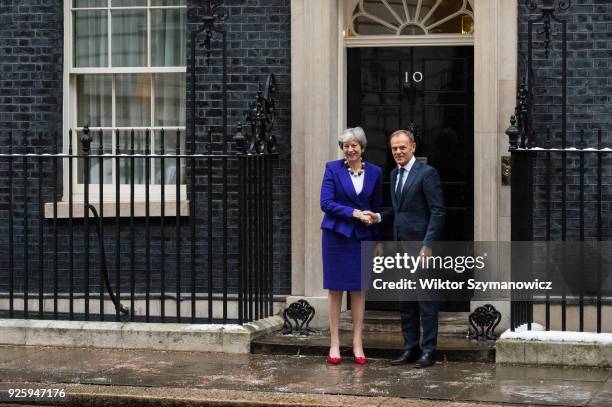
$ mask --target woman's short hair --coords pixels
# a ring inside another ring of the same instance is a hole
[[[338,138],[338,143],[340,148],[342,148],[344,143],[354,140],[358,142],[361,145],[362,149],[366,149],[367,141],[366,136],[364,130],[360,127],[356,127],[354,128],[349,128],[343,131]]]

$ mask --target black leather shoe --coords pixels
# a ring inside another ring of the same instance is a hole
[[[395,359],[391,360],[390,365],[403,365],[413,363],[418,360],[421,355],[421,350],[417,345],[411,349],[403,352]]]
[[[415,367],[418,368],[424,368],[429,367],[435,364],[434,354],[433,352],[429,352],[427,353],[423,353],[421,357],[415,362]]]

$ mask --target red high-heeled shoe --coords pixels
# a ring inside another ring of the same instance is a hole
[[[353,358],[354,362],[360,365],[365,365],[367,361],[367,359],[365,356],[361,357],[358,357],[353,354]]]
[[[342,357],[331,357],[328,353],[327,359],[327,363],[330,364],[340,364],[342,361]]]

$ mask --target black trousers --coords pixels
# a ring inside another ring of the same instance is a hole
[[[422,348],[423,352],[433,352],[436,350],[438,329],[438,320],[439,306],[438,302],[430,301],[402,301],[400,304],[400,312],[402,333],[404,338],[404,349],[409,350],[415,346],[418,346],[420,341],[420,325],[422,324],[423,329]]]

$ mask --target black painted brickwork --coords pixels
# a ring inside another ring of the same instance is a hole
[[[55,132],[60,132],[62,121],[62,81],[63,27],[62,2],[58,0],[45,1],[39,0],[13,1],[0,2],[0,147],[3,153],[8,152],[11,144],[14,152],[39,152],[43,149],[48,152],[55,150]],[[23,212],[24,201],[29,202],[30,260],[38,241],[37,235],[33,235],[34,227],[38,230],[38,222],[33,218],[38,216],[38,209],[33,199],[38,184],[30,184],[26,193],[23,186],[23,159],[15,162],[13,198],[21,207],[13,206],[16,215],[14,227],[15,247],[19,247],[20,254],[15,255],[16,274],[23,275],[23,243],[24,239]],[[8,282],[8,164],[7,159],[0,159],[0,254],[1,291],[7,292]],[[48,187],[52,182],[49,172],[50,166],[45,166],[43,196],[49,197]],[[27,164],[29,177],[38,176],[38,170],[30,159]],[[13,143],[9,141],[8,131],[13,131]],[[45,136],[41,136],[38,132],[44,132]]]
[[[57,130],[61,125],[62,71],[63,36],[62,19],[62,2],[58,0],[45,1],[41,0],[3,0],[0,4],[0,128],[3,138],[7,129],[32,129]]]
[[[603,147],[612,147],[612,4],[607,0],[575,0],[567,12],[557,12],[558,18],[567,20],[567,69],[568,74],[567,147],[580,147],[580,130],[584,131],[585,147],[597,147],[597,130],[601,129]],[[542,23],[534,25],[534,125],[538,147],[546,147],[547,129],[551,134],[550,147],[561,147],[561,24],[553,22],[549,57],[544,56]],[[567,240],[579,240],[579,208],[580,166],[579,154],[567,154]],[[595,154],[585,154],[585,239],[593,239],[597,237],[596,188],[597,179]],[[545,223],[546,205],[545,187],[547,182],[544,155],[539,153],[535,166],[535,188],[533,222],[533,239],[541,240],[546,237]],[[551,240],[561,240],[561,197],[562,183],[560,154],[553,154],[551,178],[552,202]],[[612,153],[602,155],[603,176],[602,231],[604,240],[612,238],[612,189],[610,182],[612,175]],[[527,64],[528,25],[526,19],[538,17],[539,13],[529,11],[522,1],[519,10],[519,79],[524,76]]]
[[[290,39],[290,0],[224,0],[223,4],[229,16],[222,26],[227,32],[228,94],[227,106],[229,111],[228,128],[230,138],[235,134],[237,122],[244,120],[244,114],[254,101],[260,84],[264,85],[268,74],[275,75],[277,86],[276,96],[277,120],[273,133],[277,138],[280,157],[274,161],[273,175],[275,276],[274,281],[275,293],[290,293],[291,286],[290,199]],[[207,134],[212,131],[212,148],[216,151],[222,151],[222,92],[221,35],[213,35],[212,51],[206,59],[206,52],[198,52],[196,59],[196,134]],[[187,0],[191,10],[188,24],[197,26],[203,10],[197,8],[198,0]],[[209,140],[207,136],[197,140],[196,151],[204,151]],[[191,110],[188,108],[188,126],[191,119]],[[192,76],[188,66],[188,81]],[[191,96],[188,82],[188,101]],[[206,216],[203,212],[197,216]]]
[[[60,132],[62,116],[62,90],[63,14],[61,1],[26,0],[3,2],[0,6],[0,150],[9,152],[8,131],[13,131],[13,152],[52,152],[60,142],[53,132]],[[230,14],[225,26],[228,30],[229,116],[228,138],[233,136],[235,125],[256,95],[258,82],[264,82],[267,74],[274,73],[278,82],[276,135],[279,142],[280,157],[274,161],[273,182],[274,204],[274,292],[278,294],[290,293],[290,176],[290,95],[290,0],[226,0],[225,4]],[[36,159],[28,159],[29,186],[26,195],[23,188],[23,159],[14,163],[13,182],[16,291],[21,291],[24,257],[24,197],[28,203],[29,257],[29,291],[38,291],[38,165]],[[208,131],[212,131],[215,151],[221,150],[221,103],[218,53],[213,51],[208,66],[198,52],[197,152],[204,152]],[[200,160],[197,164],[196,211],[198,240],[197,249],[197,292],[206,292],[207,282],[206,268],[208,227],[206,221],[207,162]],[[6,159],[0,159],[0,292],[8,290],[8,164]],[[166,217],[166,289],[169,294],[175,291],[175,220]],[[122,298],[130,290],[130,220],[123,217],[120,221],[121,238]],[[59,272],[58,276],[60,291],[65,291],[68,283],[68,220],[58,220]],[[74,220],[74,277],[75,291],[82,292],[84,263],[82,221]],[[144,270],[144,221],[138,218],[135,223],[136,236],[134,264],[136,271],[136,291],[142,293],[145,285]],[[53,290],[52,221],[44,221],[44,285],[47,292]],[[151,219],[152,291],[159,292],[160,281],[159,266],[160,241],[159,236],[159,219]],[[190,288],[189,243],[189,226],[185,219],[181,221],[182,272],[181,277],[183,290]],[[105,219],[105,244],[111,279],[114,286],[114,265],[115,219]],[[220,219],[214,217],[214,287],[221,287],[221,247],[218,243]],[[92,292],[97,292],[99,285],[97,245],[92,226],[91,238],[90,285]],[[42,202],[52,202],[54,180],[51,160],[44,160]],[[213,204],[216,216],[222,205],[220,162],[215,160]],[[236,190],[237,173],[227,174],[229,192]],[[236,218],[235,205],[236,193],[231,193],[230,222]],[[234,254],[238,243],[235,238],[230,244],[229,255]],[[196,22],[197,11],[190,10],[190,24]],[[61,172],[58,176],[58,195],[62,195]],[[230,236],[236,236],[236,229],[232,226],[229,231]],[[188,1],[191,10],[197,1]],[[236,281],[234,277],[229,283],[235,287]],[[93,148],[97,148],[95,134]],[[235,264],[230,263],[230,274]]]

